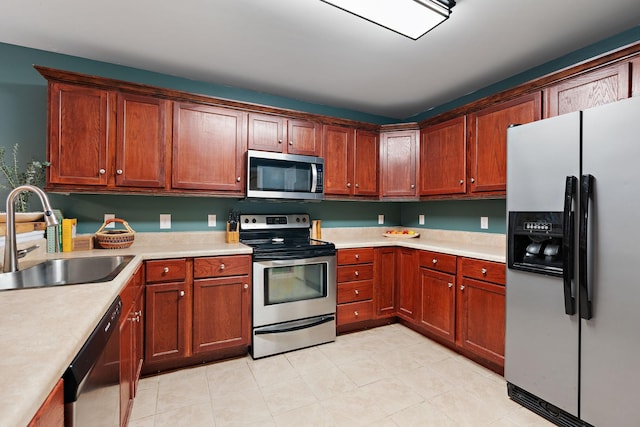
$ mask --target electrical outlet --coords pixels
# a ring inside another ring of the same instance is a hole
[[[488,217],[481,217],[480,220],[480,228],[483,229],[487,229],[489,228],[488,221]]]
[[[104,216],[104,222],[108,221],[107,220],[115,218],[115,214],[105,213]],[[115,228],[115,223],[111,222],[113,223],[107,224],[105,228]]]
[[[425,216],[424,214],[420,214],[419,217],[419,225],[424,225],[425,223]]]
[[[384,216],[383,214],[379,214],[378,217],[378,224],[382,225],[383,223],[384,225]]]
[[[216,227],[217,222],[217,218],[215,214],[209,214],[208,217],[208,227]]]
[[[171,214],[160,214],[160,229],[171,229]]]

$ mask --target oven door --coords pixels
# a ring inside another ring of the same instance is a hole
[[[324,256],[312,258],[281,260],[257,261],[253,263],[253,327],[268,325],[335,313],[336,307],[336,256]]]

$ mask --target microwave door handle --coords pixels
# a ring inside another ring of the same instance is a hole
[[[311,166],[312,179],[310,191],[311,193],[315,193],[316,192],[318,180],[317,165],[312,163],[310,166]]]
[[[573,247],[574,245],[574,216],[572,208],[572,203],[575,196],[577,184],[577,178],[574,176],[567,176],[565,184],[564,209],[563,216],[563,228],[562,249],[564,301],[565,311],[566,315],[574,315],[576,312],[575,303],[575,299],[572,295],[572,289],[571,285],[574,277],[573,273],[574,255]]]

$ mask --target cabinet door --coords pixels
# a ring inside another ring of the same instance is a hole
[[[546,91],[547,103],[547,117],[551,117],[597,106],[628,98],[630,94],[629,77],[630,63],[626,62],[586,73],[577,77],[571,78],[551,87]]]
[[[49,133],[48,150],[50,165],[48,173],[48,184],[65,184],[106,186],[108,182],[107,171],[109,167],[107,149],[110,136],[109,117],[111,104],[109,92],[105,90],[58,83],[52,83],[49,89]]]
[[[309,121],[293,119],[288,119],[288,142],[287,153],[294,154],[316,156],[322,156],[322,129],[320,124]]]
[[[419,295],[418,270],[418,265],[416,253],[415,249],[400,248],[398,254],[398,295],[397,299],[399,316],[411,321],[416,321]]]
[[[504,366],[505,328],[505,287],[487,282],[467,278],[463,278],[460,283],[459,292],[461,299],[461,311],[459,315],[461,319],[461,343],[463,347],[488,360]]]
[[[354,129],[346,127],[324,125],[323,130],[323,147],[325,155],[324,178],[324,188],[325,194],[342,195],[349,195],[353,193],[353,165],[354,161],[353,154]]]
[[[251,288],[248,276],[232,276],[234,277],[199,279],[194,281],[193,342],[193,353],[195,354],[224,348],[249,344],[250,336],[250,304]]]
[[[120,394],[120,426],[126,426],[133,403],[134,395],[133,391],[134,389],[133,377],[135,368],[134,367],[133,353],[134,343],[134,324],[136,316],[131,306],[123,311],[120,322]]]
[[[183,357],[187,355],[187,340],[189,335],[190,327],[188,314],[190,311],[191,291],[185,282],[172,282],[157,284],[147,284],[145,291],[146,299],[146,311],[145,336],[146,340],[145,353],[145,361],[151,362]]]
[[[353,170],[353,194],[357,196],[378,196],[378,176],[379,150],[378,133],[361,130],[356,130],[355,134]]]
[[[247,113],[235,110],[188,103],[175,103],[174,107],[172,181],[172,187],[179,189],[193,189],[221,191],[240,194],[244,193],[244,162],[247,144],[246,129],[246,121]]]
[[[165,156],[167,144],[167,109],[168,101],[156,98],[125,93],[118,93],[115,181],[118,186],[146,187],[161,188],[165,186]]]
[[[281,152],[285,149],[285,133],[286,119],[276,116],[250,113],[248,117],[249,122],[248,139],[248,148],[254,150]]]
[[[420,316],[420,326],[437,335],[449,341],[454,342],[455,338],[455,276],[428,269],[420,268],[421,297]]]
[[[640,96],[640,57],[631,60],[631,89],[630,87],[631,96]]]
[[[396,276],[397,249],[393,247],[386,247],[375,249],[374,272],[374,287],[375,315],[379,318],[391,316],[395,315],[396,309],[396,292],[395,290]]]
[[[417,131],[400,131],[384,133],[381,136],[381,167],[382,197],[413,197],[417,196],[416,183],[416,174],[417,170],[416,161],[418,153],[417,146]]]
[[[437,195],[464,194],[466,190],[466,117],[461,116],[442,123],[424,128],[421,132],[420,157],[420,195]]]
[[[506,189],[506,142],[507,128],[512,124],[524,124],[541,119],[541,92],[536,92],[480,111],[469,116],[469,131],[470,135],[468,147],[469,153],[469,189],[470,193],[493,192],[499,192],[503,193]]]

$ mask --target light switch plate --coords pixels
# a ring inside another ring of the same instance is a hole
[[[104,221],[105,223],[108,219],[112,219],[115,218],[115,214],[105,213],[104,216]],[[115,223],[111,222],[113,223],[107,224],[105,228],[115,228]]]
[[[483,229],[487,229],[489,228],[488,221],[488,217],[481,217],[480,220],[480,228]]]
[[[215,214],[209,214],[208,217],[208,227],[216,227],[217,222],[217,218]]]
[[[419,214],[419,225],[424,225],[425,223],[425,215],[423,214]]]
[[[384,216],[383,214],[379,214],[378,217],[378,224],[382,225],[383,223],[384,225]]]
[[[171,229],[171,214],[160,214],[160,229]]]

